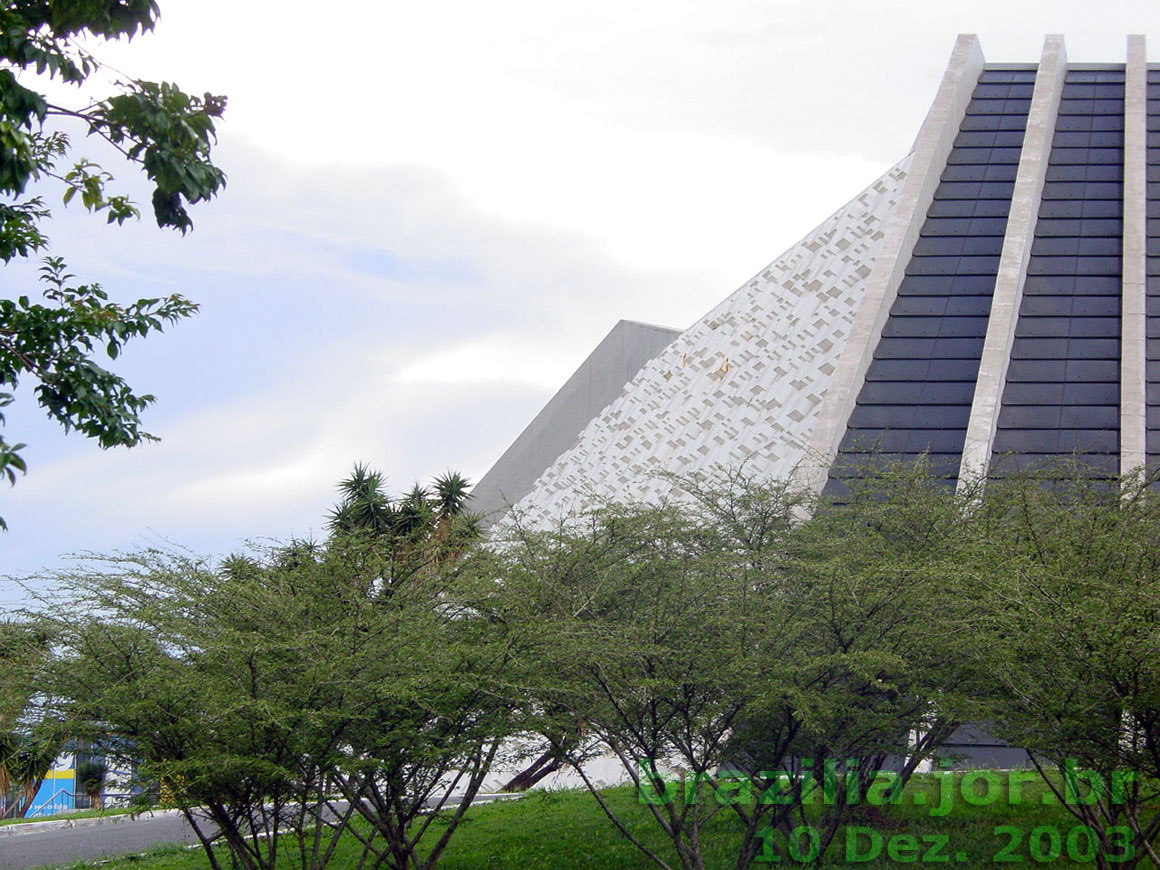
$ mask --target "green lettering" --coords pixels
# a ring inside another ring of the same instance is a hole
[[[845,826],[845,860],[849,863],[869,862],[876,859],[882,851],[883,840],[880,834],[872,828],[860,826]],[[864,851],[859,851],[859,836],[868,839],[868,848]]]

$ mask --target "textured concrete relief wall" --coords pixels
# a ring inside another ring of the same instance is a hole
[[[803,455],[822,398],[828,386],[882,238],[884,222],[895,206],[909,158],[902,161],[672,342],[663,352],[646,364],[615,401],[585,427],[575,444],[550,465],[515,509],[532,526],[547,525],[602,498],[656,499],[672,489],[656,472],[689,473],[744,464],[747,472],[785,478]]]

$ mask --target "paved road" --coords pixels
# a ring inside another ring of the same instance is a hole
[[[54,827],[32,833],[0,835],[0,870],[27,870],[48,865],[58,865],[140,853],[160,844],[195,844],[197,840],[183,817],[176,813],[169,812],[156,815],[146,814],[133,819],[127,816],[103,818],[100,825],[77,820],[77,827]],[[477,795],[476,804],[484,804],[496,800],[518,799],[517,794]],[[459,798],[452,798],[447,805],[455,805]]]
[[[166,814],[113,824],[107,824],[60,828],[8,836],[0,836],[0,870],[24,870],[45,865],[66,864],[81,860],[92,861],[107,857],[139,853],[161,843],[195,843],[196,839],[182,816]]]

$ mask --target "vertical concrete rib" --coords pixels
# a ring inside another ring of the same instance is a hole
[[[867,280],[865,293],[844,350],[822,404],[806,457],[797,471],[799,481],[819,493],[826,483],[829,467],[835,457],[851,413],[936,190],[945,164],[985,60],[976,35],[959,35],[941,85],[918,136],[899,204],[884,230],[883,246]]]
[[[1141,35],[1128,36],[1124,110],[1122,295],[1121,321],[1120,474],[1129,474],[1144,465],[1146,460],[1146,221],[1147,71],[1145,38]]]
[[[1062,35],[1048,35],[1045,41],[1038,69],[1009,213],[982,355],[963,450],[958,485],[962,489],[987,473],[1022,297],[1022,292],[1030,255],[1067,66],[1066,52]]]

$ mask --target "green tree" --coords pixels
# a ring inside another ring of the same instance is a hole
[[[0,700],[0,818],[20,818],[26,815],[36,794],[64,745],[66,735],[61,723],[51,709],[50,699],[45,693],[44,678],[53,653],[51,634],[34,621],[2,621],[0,625]],[[9,794],[14,794],[15,800],[8,801]]]
[[[36,795],[65,744],[58,722],[47,720],[37,724],[23,727],[0,734],[0,818],[22,818],[26,816]],[[10,790],[15,791],[15,800],[10,803],[4,803]]]
[[[89,800],[89,809],[101,809],[101,793],[104,787],[108,774],[108,767],[103,761],[91,759],[77,765],[75,772],[76,783]]]
[[[340,733],[343,711],[328,706],[338,701],[345,683],[330,665],[342,661],[344,642],[358,643],[360,634],[338,637],[335,613],[321,623],[316,617],[333,606],[335,595],[308,602],[287,595],[288,574],[294,577],[305,594],[319,593],[313,555],[297,546],[272,555],[270,564],[232,558],[218,571],[187,555],[149,551],[95,562],[67,576],[75,600],[61,615],[61,654],[50,682],[62,698],[71,731],[108,757],[129,756],[143,784],[162,784],[185,815],[215,869],[220,867],[218,854],[209,846],[213,827],[222,833],[235,866],[252,870],[272,870],[290,818],[299,821],[317,802],[317,772]]]
[[[76,132],[100,139],[146,175],[153,187],[151,206],[158,225],[186,232],[193,226],[186,205],[212,198],[225,183],[224,173],[209,159],[217,121],[224,109],[226,99],[212,95],[190,96],[172,84],[118,78],[117,92],[99,99],[78,98],[76,106],[52,103],[36,86],[47,76],[79,89],[103,69],[99,61],[83,47],[88,39],[127,39],[153,28],[160,12],[154,0],[15,0],[0,8],[0,260],[7,263],[50,251],[46,223],[52,215],[44,197],[55,184],[64,204],[78,197],[87,211],[104,214],[109,223],[121,223],[140,214],[127,195],[112,192],[113,175],[73,147]],[[128,305],[116,304],[98,284],[76,282],[60,255],[46,256],[41,273],[43,302],[32,302],[37,293],[16,294],[0,300],[0,409],[13,403],[13,390],[25,376],[36,381],[35,398],[52,419],[97,440],[102,447],[131,446],[153,437],[141,428],[140,413],[154,400],[152,395],[135,393],[121,377],[96,362],[101,355],[116,359],[126,343],[193,314],[198,306],[179,295],[141,299]],[[12,483],[27,467],[21,451],[27,445],[0,437],[0,473]]]
[[[851,815],[866,812],[868,804],[894,798],[923,761],[928,760],[963,720],[985,681],[967,645],[978,635],[980,621],[974,609],[956,591],[970,565],[969,528],[974,520],[974,492],[959,493],[931,474],[927,462],[868,464],[837,501],[824,501],[786,536],[783,549],[756,552],[758,576],[767,577],[767,592],[789,608],[785,616],[798,627],[792,655],[800,664],[789,693],[759,699],[731,738],[735,764],[765,784],[761,770],[782,770],[808,782],[830,765],[841,787],[819,808],[795,794],[793,812],[777,820],[784,843],[796,825],[811,825],[818,833],[818,847],[823,854]],[[729,532],[734,546],[752,548],[768,534],[751,507],[740,510],[713,500],[711,513]]]
[[[1044,772],[1060,803],[1098,836],[1096,866],[1131,868],[1146,860],[1159,867],[1156,844],[1160,829],[1156,800],[1160,795],[1160,551],[1156,536],[1160,523],[1160,503],[1153,478],[1138,475],[1121,481],[1096,480],[1082,464],[1060,464],[991,483],[973,524],[976,581],[962,590],[986,620],[987,631],[965,647],[995,683],[978,715],[990,721],[995,734],[1027,750],[1030,762]]]
[[[491,690],[510,663],[505,636],[463,601],[475,599],[495,578],[492,557],[428,535],[417,538],[356,528],[335,530],[324,543],[298,541],[225,560],[218,568],[188,557],[151,551],[99,562],[64,577],[75,601],[57,622],[61,652],[49,683],[66,703],[70,728],[108,753],[133,755],[140,777],[165,784],[200,839],[215,870],[220,860],[210,846],[210,827],[220,830],[237,868],[273,870],[290,842],[303,870],[323,870],[343,834],[357,839],[367,866],[401,870],[433,867],[482,785],[512,725],[512,708]],[[375,477],[369,472],[343,488],[377,502]]]
[[[398,567],[391,575],[406,575],[408,571],[420,569],[428,557],[451,558],[465,547],[482,540],[479,516],[468,511],[470,480],[457,472],[449,471],[433,480],[430,488],[416,483],[400,497],[392,498],[388,493],[384,474],[357,462],[350,475],[338,485],[340,501],[331,512],[328,526],[332,531],[373,537],[394,550]],[[427,546],[433,542],[439,546]]]
[[[393,504],[385,489],[386,481],[382,473],[357,462],[350,476],[339,483],[340,502],[331,513],[328,525],[334,531],[362,531],[377,535],[387,535],[393,531],[395,523],[395,513]]]
[[[799,825],[818,832],[817,850],[823,854],[855,804],[865,797],[892,755],[911,760],[891,788],[897,789],[953,728],[952,698],[970,684],[968,662],[940,653],[966,627],[967,609],[951,602],[945,581],[957,562],[952,542],[970,504],[919,468],[878,476],[838,508],[817,510],[809,521],[796,519],[811,500],[786,485],[728,472],[709,481],[677,480],[688,498],[666,506],[607,506],[580,521],[550,532],[521,531],[500,549],[507,563],[492,594],[497,620],[510,632],[521,659],[529,662],[525,699],[539,718],[539,731],[582,772],[587,747],[567,736],[581,729],[618,758],[672,847],[668,857],[648,847],[610,810],[591,781],[587,784],[623,833],[661,867],[704,868],[701,828],[718,811],[736,815],[744,831],[734,866],[748,868],[758,856],[787,862],[786,842]],[[824,806],[808,785],[831,765],[842,786]]]
[[[431,498],[437,535],[444,539],[451,535],[454,526],[472,515],[467,509],[472,483],[458,472],[448,471],[432,480],[433,494]],[[472,520],[476,533],[479,531],[478,521]]]

